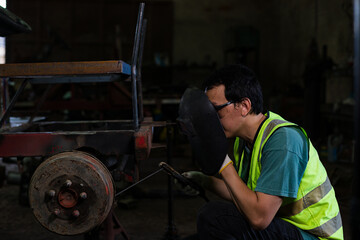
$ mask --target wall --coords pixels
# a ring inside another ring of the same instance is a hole
[[[32,33],[14,35],[7,38],[7,62],[36,62],[59,61],[79,61],[119,59],[130,62],[132,52],[135,29],[139,5],[139,1],[124,0],[120,1],[112,0],[79,0],[75,1],[69,0],[8,0],[8,8],[27,22],[33,29]],[[145,7],[144,18],[148,19],[147,32],[144,53],[144,61],[152,64],[156,52],[171,52],[172,46],[173,9],[171,1],[148,1]]]
[[[351,0],[318,0],[317,15],[316,11],[316,1],[311,0],[295,1],[297,0],[281,1],[207,0],[200,1],[184,0],[174,0],[175,4],[174,27],[174,40],[173,61],[176,65],[185,61],[189,64],[193,63],[204,64],[210,61],[216,61],[218,66],[224,65],[224,43],[227,37],[225,34],[228,29],[235,26],[250,26],[258,30],[260,34],[259,57],[259,69],[258,73],[263,83],[265,92],[272,90],[274,85],[280,89],[290,83],[302,85],[302,76],[305,66],[306,57],[311,39],[315,37],[320,50],[325,43],[328,47],[328,55],[341,66],[346,65],[352,54],[352,35],[351,20],[343,8],[343,4],[351,12]]]
[[[346,66],[352,55],[352,34],[351,17],[347,16],[347,11],[351,13],[351,0],[306,0],[270,1],[260,0],[256,1],[234,0],[175,0],[171,1],[147,1],[145,13],[149,18],[149,28],[147,33],[145,51],[145,64],[154,64],[154,56],[158,53],[165,55],[169,65],[194,67],[189,71],[175,69],[172,74],[173,82],[198,83],[215,68],[225,64],[225,50],[230,41],[234,43],[232,29],[239,27],[253,29],[259,33],[258,52],[253,54],[252,58],[258,57],[258,61],[252,60],[249,64],[255,68],[263,85],[265,96],[271,96],[275,91],[282,92],[287,91],[289,84],[303,86],[302,76],[311,39],[316,38],[320,50],[325,43],[328,47],[328,55],[341,67]],[[8,62],[35,61],[98,60],[119,58],[115,44],[116,38],[115,25],[120,25],[122,29],[123,59],[130,59],[133,34],[138,1],[122,1],[106,0],[102,1],[36,0],[8,0],[8,7],[30,24],[34,30],[32,34],[9,37],[8,46]],[[165,72],[159,68],[151,77],[155,81],[159,72]],[[60,36],[60,42],[52,34],[49,29]],[[48,56],[44,56],[50,46],[53,52]],[[166,78],[171,78],[171,68]]]

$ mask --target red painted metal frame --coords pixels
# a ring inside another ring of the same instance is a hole
[[[82,122],[71,122],[66,124],[59,122],[52,122],[42,123],[38,125],[35,123],[23,127],[0,131],[0,157],[50,156],[62,152],[75,150],[83,148],[92,149],[104,155],[112,155],[119,156],[125,154],[135,154],[135,158],[138,162],[146,159],[149,155],[152,145],[152,133],[153,127],[166,126],[165,122],[144,122],[138,131],[134,131],[128,127],[129,121],[114,121],[108,122],[109,127],[96,130],[92,130],[90,125],[101,123],[101,125],[108,125],[100,121],[84,121]],[[55,132],[50,128],[48,132],[46,125],[53,128],[60,127]],[[77,127],[79,131],[72,130]]]

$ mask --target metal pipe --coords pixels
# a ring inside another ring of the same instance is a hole
[[[144,117],[143,108],[143,103],[142,84],[142,76],[141,72],[142,64],[143,52],[145,40],[146,31],[147,23],[147,19],[144,19],[141,34],[140,49],[139,53],[138,66],[138,80],[139,106],[139,117],[140,121],[143,121]]]
[[[8,90],[8,78],[1,78],[1,114],[4,114],[8,106],[9,91]]]
[[[26,86],[28,82],[28,80],[26,79],[24,79],[21,85],[15,94],[6,110],[5,111],[0,121],[0,127],[2,127],[5,122],[9,117],[10,113],[16,102],[19,96]]]
[[[168,228],[167,230],[165,239],[170,239],[170,240],[178,238],[177,229],[174,222],[173,207],[173,193],[172,178],[169,174],[168,177]],[[167,138],[166,137],[167,145],[167,164],[171,166],[172,158],[172,143],[171,141],[173,133],[173,127],[169,122],[166,126]]]
[[[127,191],[137,185],[141,183],[149,178],[153,176],[159,172],[162,171],[162,168],[159,169],[145,177],[137,182],[136,182],[133,184],[124,189],[119,192],[115,194],[115,198],[122,194],[123,193]]]
[[[360,163],[359,158],[360,152],[360,144],[359,140],[360,134],[359,122],[360,118],[360,80],[360,0],[354,0],[353,4],[354,18],[353,27],[354,25],[354,63],[353,67],[354,81],[354,94],[355,98],[354,121],[355,142],[354,151],[354,176],[353,189],[351,219],[352,227],[351,233],[354,240],[358,237],[358,227],[360,224],[359,216],[360,212],[360,190],[359,186],[360,182],[359,174],[360,168]]]
[[[138,56],[140,41],[140,37],[142,26],[144,10],[145,3],[140,3],[136,28],[134,42],[132,57],[131,69],[132,89],[132,97],[133,113],[134,129],[136,132],[139,128],[138,110],[137,95],[137,68]]]

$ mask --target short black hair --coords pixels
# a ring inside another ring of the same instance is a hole
[[[222,84],[225,86],[225,96],[228,101],[239,102],[244,98],[249,98],[251,102],[252,106],[250,113],[258,114],[263,112],[263,98],[261,86],[254,72],[247,67],[238,63],[233,65],[227,65],[217,70],[213,73],[203,82],[203,86],[204,90],[209,90],[214,87],[218,86]]]

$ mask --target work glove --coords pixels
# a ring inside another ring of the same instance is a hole
[[[227,154],[226,156],[221,167],[220,168],[219,173],[220,175],[222,171],[231,164],[233,164],[233,163],[229,156]]]
[[[203,188],[204,187],[204,183],[207,176],[201,172],[197,171],[190,171],[182,173],[182,175],[194,183],[198,185]],[[200,194],[200,192],[189,185],[186,185],[176,179],[174,180],[175,184],[179,190],[180,190],[189,196],[196,196]]]

